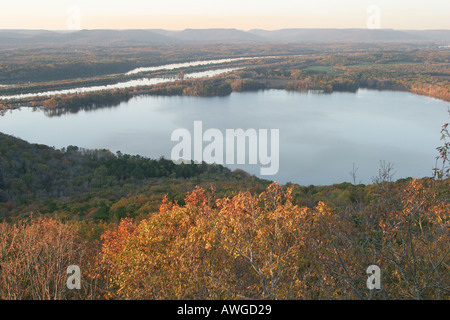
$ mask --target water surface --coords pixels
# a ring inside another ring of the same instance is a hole
[[[194,120],[203,120],[203,129],[216,128],[225,133],[225,129],[280,129],[280,169],[277,175],[264,177],[284,183],[290,181],[305,185],[315,184],[320,185],[351,181],[350,173],[354,162],[357,169],[357,182],[370,183],[373,176],[377,175],[381,159],[394,164],[396,174],[394,178],[430,176],[437,154],[435,148],[441,145],[440,136],[441,125],[448,121],[448,103],[435,99],[403,92],[360,90],[356,93],[310,94],[277,90],[266,90],[257,92],[233,93],[229,96],[208,98],[180,96],[167,97],[143,96],[134,98],[115,107],[81,111],[75,114],[66,114],[59,117],[47,117],[44,112],[25,108],[9,111],[0,119],[0,131],[36,143],[41,143],[59,148],[75,145],[86,148],[102,148],[156,158],[163,156],[170,158],[172,148],[176,143],[170,140],[172,131],[178,128],[185,128],[193,132]],[[259,174],[260,165],[233,165],[254,174]]]

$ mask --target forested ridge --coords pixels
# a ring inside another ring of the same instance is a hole
[[[0,133],[0,217],[13,216],[20,214],[29,214],[25,208],[32,207],[38,203],[44,203],[44,210],[52,212],[58,208],[54,201],[69,201],[76,202],[84,198],[85,206],[90,202],[85,199],[92,199],[93,203],[88,208],[101,206],[111,198],[117,200],[126,195],[131,191],[138,191],[145,187],[161,185],[162,189],[169,188],[171,184],[190,184],[196,182],[213,182],[218,181],[231,183],[236,180],[248,180],[249,183],[260,180],[243,172],[238,171],[234,172],[220,165],[194,164],[184,164],[176,165],[170,160],[162,158],[157,160],[119,153],[114,154],[107,150],[89,150],[72,146],[59,150],[43,145],[29,143],[11,136]],[[162,200],[162,190],[159,197],[156,201]],[[103,219],[109,219],[106,215]]]

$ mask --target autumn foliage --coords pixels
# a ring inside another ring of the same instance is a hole
[[[449,283],[448,275],[449,261],[449,203],[438,199],[432,182],[413,180],[404,191],[389,190],[389,185],[378,186],[392,196],[392,203],[385,194],[370,206],[337,212],[320,201],[314,208],[294,206],[290,191],[274,183],[259,195],[241,192],[230,198],[214,199],[214,192],[198,188],[186,196],[184,207],[164,199],[158,212],[137,224],[125,218],[117,228],[104,234],[101,265],[109,283],[109,298],[142,299],[227,299],[243,298],[272,299],[328,299],[405,298],[410,299],[431,298],[440,299],[448,297]],[[383,271],[383,288],[375,293],[367,289],[365,269],[372,264],[378,264]]]
[[[5,299],[449,299],[449,243],[450,229],[449,180],[424,179],[412,180],[403,188],[392,182],[381,181],[372,185],[372,199],[365,203],[357,203],[343,207],[318,201],[314,206],[297,205],[291,189],[273,183],[259,194],[241,191],[230,197],[216,197],[214,188],[207,190],[198,187],[186,195],[183,206],[164,197],[158,211],[139,221],[128,218],[122,219],[118,225],[111,224],[101,237],[100,246],[83,236],[88,232],[75,223],[58,221],[50,218],[32,217],[28,222],[0,224],[0,298]],[[80,265],[83,275],[83,290],[70,290],[66,288],[67,266]],[[382,290],[368,290],[366,268],[374,263],[382,270]]]
[[[53,219],[39,218],[32,218],[30,222],[11,225],[4,223],[0,223],[0,299],[37,299],[41,300],[68,299],[66,298],[77,299],[93,298],[94,291],[89,282],[85,281],[82,290],[70,293],[66,286],[67,274],[67,267],[71,265],[83,265],[86,272],[93,260],[86,243],[79,238],[75,226],[60,222]]]

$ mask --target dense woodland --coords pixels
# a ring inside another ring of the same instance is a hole
[[[223,192],[237,184],[243,187],[254,184],[260,191],[269,183],[238,170],[234,172],[220,165],[194,164],[175,164],[171,161],[163,158],[156,160],[118,153],[114,154],[107,150],[88,150],[70,146],[60,151],[43,145],[30,144],[22,140],[0,133],[0,217],[9,221],[14,221],[16,217],[27,216],[33,211],[44,213],[61,213],[72,217],[76,216],[81,219],[93,219],[109,220],[115,216],[121,198],[138,193],[147,199],[146,208],[158,209],[160,201],[165,193],[170,193],[172,199],[182,202],[187,191],[192,189],[196,184],[208,187],[210,183],[217,184]],[[126,206],[127,214],[123,212],[118,216],[135,216],[143,212],[138,204]],[[102,213],[98,212],[99,207],[104,208],[105,204],[109,209]]]

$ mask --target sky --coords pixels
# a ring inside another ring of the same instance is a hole
[[[244,30],[257,28],[271,30],[286,28],[362,28],[405,29],[450,29],[450,0],[311,0],[307,1],[299,0],[150,0],[129,0],[125,1],[101,0],[0,0],[0,29],[38,29],[61,30],[94,29],[150,29],[157,28],[173,30],[180,30],[188,28],[234,28]]]

